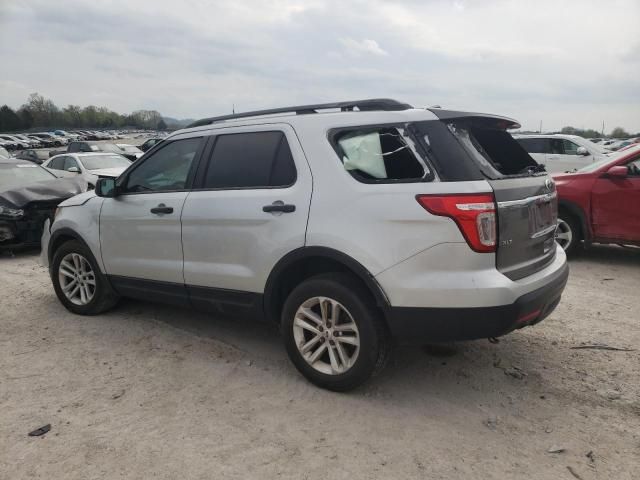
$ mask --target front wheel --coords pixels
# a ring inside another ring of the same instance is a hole
[[[320,387],[335,391],[347,391],[356,387],[381,370],[386,363],[390,353],[390,342],[381,315],[369,293],[358,282],[348,275],[336,273],[319,275],[305,281],[292,291],[286,301],[283,309],[282,324],[286,349],[291,360],[299,371],[310,381]]]
[[[83,315],[93,315],[101,313],[113,307],[118,302],[118,297],[111,287],[106,278],[101,272],[90,250],[79,241],[73,240],[65,243],[56,250],[51,264],[51,276],[55,291],[61,303],[71,312]]]
[[[575,219],[570,216],[560,215],[558,218],[556,233],[555,237],[557,242],[564,250],[568,254],[574,251],[580,240],[580,232],[579,227]]]

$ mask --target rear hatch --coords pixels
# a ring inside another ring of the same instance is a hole
[[[449,130],[493,189],[497,207],[497,229],[496,266],[499,271],[513,280],[523,278],[540,270],[553,261],[555,254],[555,229],[557,221],[557,200],[554,181],[508,133],[506,129],[520,126],[514,120],[502,117],[471,113],[445,111],[432,108],[433,113],[446,123]]]

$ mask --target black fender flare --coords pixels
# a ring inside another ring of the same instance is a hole
[[[581,207],[575,203],[564,199],[560,199],[558,203],[558,209],[564,209],[579,219],[582,230],[583,235],[586,242],[590,242],[592,238],[591,230],[587,221],[586,215]]]
[[[53,247],[56,243],[57,239],[63,236],[72,238],[82,243],[87,249],[91,250],[85,240],[76,232],[70,228],[66,227],[63,227],[51,233],[48,245],[47,257],[48,258],[50,266],[53,259],[54,252]]]
[[[264,313],[269,320],[278,322],[279,319],[273,318],[274,296],[281,276],[285,270],[296,262],[309,258],[326,258],[332,260],[341,264],[356,275],[364,284],[371,293],[375,300],[377,306],[381,308],[385,314],[390,307],[390,303],[382,288],[371,273],[360,263],[351,257],[337,250],[331,248],[318,246],[308,246],[299,248],[290,252],[280,259],[273,268],[266,282],[264,291],[263,304]]]

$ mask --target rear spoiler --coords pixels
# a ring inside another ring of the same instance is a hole
[[[521,128],[521,125],[515,120],[511,118],[502,116],[489,114],[470,112],[454,111],[437,108],[428,108],[428,110],[441,120],[447,122],[451,122],[455,120],[460,120],[474,123],[476,125],[491,128],[495,128],[504,130],[517,128]]]

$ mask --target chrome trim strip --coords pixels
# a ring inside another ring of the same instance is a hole
[[[558,196],[556,192],[551,193],[534,196],[523,199],[508,201],[497,202],[498,208],[514,208],[519,207],[526,206],[532,203],[542,203],[553,200]]]
[[[546,235],[556,230],[557,226],[558,225],[554,224],[530,236],[532,239],[541,237]]]

